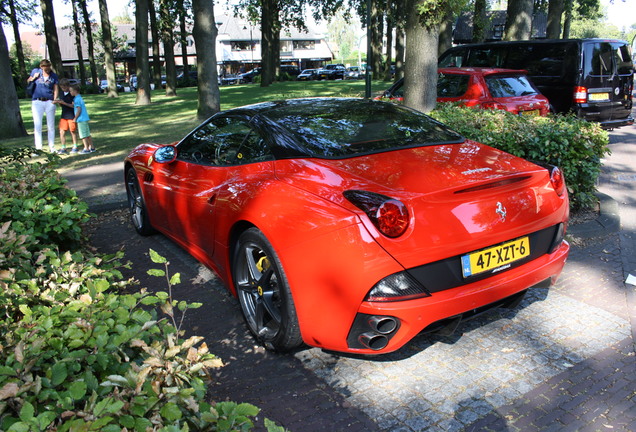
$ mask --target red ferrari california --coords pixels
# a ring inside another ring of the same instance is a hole
[[[263,346],[283,352],[305,344],[330,350],[374,354],[396,351],[420,332],[450,332],[464,319],[496,306],[515,307],[528,288],[551,285],[561,273],[570,248],[564,237],[569,214],[568,197],[561,171],[554,166],[540,166],[463,137],[421,113],[390,103],[360,99],[299,99],[248,106],[217,113],[176,144],[141,144],[125,159],[125,179],[132,222],[140,235],[162,232],[216,272],[239,301],[247,326]]]

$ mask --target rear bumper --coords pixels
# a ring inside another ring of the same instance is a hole
[[[364,354],[376,354],[392,352],[400,348],[421,332],[434,330],[451,320],[459,320],[475,315],[491,306],[508,306],[516,300],[514,296],[534,286],[547,286],[546,281],[550,284],[556,281],[562,270],[569,252],[569,244],[565,241],[554,253],[545,255],[519,267],[467,285],[435,293],[429,297],[399,302],[364,302],[359,309],[358,314],[349,333],[346,351]],[[396,323],[394,330],[388,334],[376,331],[377,322],[385,322],[387,319],[394,319]],[[386,339],[380,344],[373,337],[378,335]],[[375,344],[372,349],[364,345],[370,341]]]

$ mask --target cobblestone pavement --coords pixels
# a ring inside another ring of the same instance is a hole
[[[180,271],[186,286],[186,300],[195,299],[207,305],[187,318],[188,331],[205,337],[211,351],[219,355],[227,364],[216,373],[216,382],[211,389],[211,397],[254,403],[262,409],[262,414],[294,432],[333,431],[636,431],[636,287],[623,283],[628,274],[636,275],[636,155],[636,129],[632,126],[612,133],[612,156],[606,159],[599,189],[618,201],[622,229],[590,240],[573,240],[570,258],[556,287],[531,290],[517,309],[494,311],[461,325],[456,334],[450,337],[419,336],[397,353],[375,357],[357,357],[307,348],[290,355],[277,355],[262,350],[247,334],[237,304],[216,281],[214,276],[164,237],[138,238],[126,222],[108,221],[108,230],[95,238],[96,247],[106,250],[126,246],[126,257],[134,262],[134,273],[146,287],[156,283],[143,275],[150,262],[145,255],[150,247],[169,257],[174,271]]]

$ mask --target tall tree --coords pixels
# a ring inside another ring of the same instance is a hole
[[[77,0],[80,8],[83,21],[84,25],[84,29],[86,36],[89,63],[91,74],[91,80],[94,85],[98,85],[98,78],[97,69],[94,52],[94,47],[92,25],[89,12],[88,12],[86,0]]]
[[[179,38],[181,49],[181,54],[184,78],[189,83],[189,67],[188,52],[187,50],[188,46],[187,35],[188,37],[187,26],[187,18],[190,14],[191,10],[191,5],[189,0],[176,0],[176,10],[179,11]]]
[[[15,86],[12,80],[7,78],[12,76],[8,46],[3,27],[0,21],[0,75],[6,79],[0,80],[0,99],[2,102],[0,105],[0,139],[4,139],[27,136],[27,133],[20,112],[20,107]]]
[[[135,13],[136,23],[135,27],[136,29],[136,52],[137,76],[138,82],[136,100],[136,105],[145,105],[151,103],[150,86],[149,80],[150,76],[148,40],[148,32],[149,28],[148,23],[148,2],[153,0],[135,0],[136,6],[136,15]]]
[[[158,22],[162,44],[164,49],[164,55],[166,70],[166,96],[176,96],[176,69],[174,47],[175,42],[174,31],[174,26],[176,14],[173,0],[160,0],[159,9],[159,18]]]
[[[30,17],[25,10],[32,10],[34,6],[32,5],[17,5],[15,0],[8,0],[9,11],[7,11],[4,5],[0,9],[0,21],[4,21],[2,14],[6,20],[7,17],[11,23],[13,30],[15,44],[18,63],[18,70],[21,84],[25,82],[29,74],[26,68],[25,56],[19,29],[19,24],[22,22],[26,22],[30,21]],[[4,2],[0,1],[0,5]]]
[[[154,0],[148,0],[148,6],[150,23],[150,27],[152,38],[152,68],[155,85],[161,85],[161,67],[159,47],[160,45],[159,30],[157,20],[157,13],[156,13]]]
[[[473,29],[472,42],[477,43],[485,41],[485,34],[487,22],[487,0],[475,0],[474,4],[473,23]]]
[[[391,0],[387,0],[386,28],[386,48],[385,57],[386,59],[384,71],[384,75],[383,79],[386,81],[391,81],[392,77],[392,67],[393,39],[394,21],[394,17],[393,10],[396,4]]]
[[[55,19],[53,4],[52,0],[40,0],[40,4],[42,13],[46,43],[48,50],[48,56],[52,64],[54,70],[60,77],[63,76],[63,66],[61,53],[59,45],[59,41]]]
[[[408,10],[412,11],[407,18],[406,31],[406,44],[405,63],[409,66],[405,68],[404,77],[404,101],[405,105],[423,112],[428,112],[435,108],[436,102],[438,44],[439,26],[445,14],[444,0],[411,0]]]
[[[80,82],[84,85],[86,82],[86,73],[84,61],[84,57],[81,38],[82,30],[79,22],[78,15],[77,4],[76,0],[71,0],[72,6],[72,13],[73,27],[75,36],[76,50],[77,54],[79,71],[80,75]]]
[[[99,7],[102,29],[102,41],[104,49],[104,60],[106,72],[106,76],[108,83],[108,97],[118,97],[118,94],[116,84],[116,75],[113,48],[113,43],[111,27],[106,0],[99,0]]]
[[[533,0],[509,0],[508,2],[506,22],[504,33],[504,40],[512,41],[517,40],[526,40],[530,39],[531,33],[533,12],[534,6]]]
[[[564,0],[550,0],[548,8],[548,16],[546,36],[551,39],[556,39],[560,38],[561,34],[561,23],[564,10],[565,4]]]
[[[438,49],[438,53],[441,54],[442,53],[452,46],[452,31],[454,20],[454,15],[450,4],[446,3],[443,7],[445,8],[444,16],[440,24],[439,32]]]
[[[214,14],[214,3],[208,0],[193,0],[193,6],[194,22],[193,33],[197,54],[198,82],[198,104],[197,115],[199,119],[204,119],[219,111],[220,111],[220,93],[218,85],[218,74],[216,62],[216,45],[217,29]]]

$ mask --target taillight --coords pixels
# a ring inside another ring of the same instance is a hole
[[[344,196],[357,207],[364,211],[376,228],[384,235],[391,238],[396,238],[403,234],[409,226],[409,214],[407,208],[401,201],[379,194],[367,191],[353,190],[344,191]]]
[[[495,109],[506,110],[506,106],[496,102],[484,102],[480,104],[483,109]]]
[[[587,88],[582,86],[576,86],[574,90],[574,102],[577,103],[586,103],[587,101]]]
[[[565,181],[563,173],[559,168],[553,165],[544,162],[532,161],[534,163],[544,168],[549,171],[550,177],[550,182],[552,187],[559,196],[561,196],[565,193],[566,189]]]
[[[550,180],[553,187],[556,192],[559,196],[563,195],[565,191],[565,182],[563,174],[561,170],[557,166],[553,166],[550,172]]]

